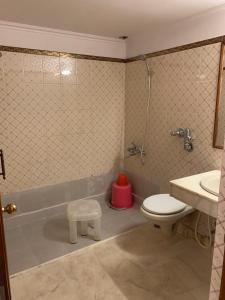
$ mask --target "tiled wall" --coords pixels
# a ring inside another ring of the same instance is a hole
[[[220,43],[206,46],[184,51],[151,58],[148,61],[152,72],[150,109],[149,128],[146,143],[146,157],[144,166],[140,163],[140,159],[136,157],[129,158],[125,160],[125,167],[130,173],[143,178],[142,190],[147,194],[162,192],[167,192],[169,188],[169,180],[197,173],[215,169],[220,169],[221,161],[221,150],[212,148],[213,128],[218,74],[220,51]],[[126,67],[126,110],[125,133],[125,149],[133,141],[138,144],[142,144],[144,131],[147,99],[147,82],[146,69],[143,61],[128,63]],[[170,130],[180,127],[188,127],[192,130],[193,138],[194,151],[190,153],[183,150],[183,139],[170,136]],[[143,187],[145,181],[147,188]]]
[[[224,244],[225,228],[225,151],[223,151],[222,172],[220,187],[220,193],[218,209],[218,216],[217,223],[215,240],[214,245],[214,253],[212,271],[211,279],[210,296],[210,300],[217,300],[219,299],[221,280],[223,263],[225,246]]]
[[[141,164],[139,156],[125,159],[125,166],[135,187],[135,193],[142,197],[146,197],[152,194],[169,192],[169,180],[215,169],[220,169],[221,163],[221,150],[212,147],[215,108],[220,52],[220,43],[174,53],[148,59],[152,75],[151,86],[150,114],[145,148],[146,152],[145,165]],[[140,145],[142,144],[145,125],[146,110],[148,91],[148,85],[144,61],[139,61],[126,64],[126,91],[125,150],[132,141]],[[193,152],[184,151],[183,139],[178,137],[170,136],[170,131],[180,127],[188,127],[192,130],[194,148]],[[176,230],[186,235],[193,236],[196,215],[192,214],[183,219]],[[199,232],[203,237],[207,235],[207,218],[203,214],[199,227]],[[215,222],[212,218],[212,227]]]
[[[216,141],[216,145],[223,146],[224,138],[224,132],[225,126],[224,122],[225,118],[225,80],[224,78],[225,74],[225,70],[223,70],[222,75],[221,90],[219,107],[218,122],[218,128]]]
[[[0,137],[0,148],[4,149],[7,178],[1,185],[1,192],[12,192],[40,186],[64,182],[106,173],[113,169],[118,163],[122,151],[122,135],[124,114],[125,64],[119,63],[105,62],[70,58],[17,53],[2,51],[2,57],[0,57],[0,118],[1,122]]]
[[[3,51],[0,60],[0,117],[1,121],[0,138],[0,148],[4,149],[7,174],[7,180],[1,186],[2,192],[12,192],[34,187],[58,183],[106,173],[118,166],[123,148],[124,90],[126,92],[125,144],[126,148],[132,141],[142,145],[145,122],[147,94],[147,80],[145,66],[142,61],[126,64],[126,89],[124,85],[125,81],[125,65],[120,63],[102,62],[60,57],[15,53]],[[221,150],[212,148],[212,138],[219,58],[220,44],[216,44],[148,59],[153,72],[152,81],[149,130],[146,142],[146,157],[144,166],[142,166],[139,159],[134,157],[125,160],[125,166],[128,171],[141,179],[141,189],[147,193],[168,191],[168,181],[171,179],[221,167]],[[224,248],[224,200],[223,181],[221,191],[220,206],[215,247],[211,289],[211,300],[218,299]],[[181,139],[169,135],[170,130],[179,127],[191,127],[194,138],[194,151],[190,153],[184,151]],[[70,70],[70,75],[63,75],[64,70]]]

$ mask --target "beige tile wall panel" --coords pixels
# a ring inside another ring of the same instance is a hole
[[[0,116],[1,120],[0,141],[1,147],[4,151],[7,176],[1,187],[1,192],[13,192],[39,186],[58,183],[106,173],[115,167],[119,160],[122,144],[122,139],[121,135],[124,116],[125,86],[125,65],[121,63],[77,59],[68,57],[58,57],[2,51],[2,56],[0,60]],[[70,71],[70,75],[62,76],[64,70]]]
[[[212,269],[211,279],[210,296],[209,300],[218,300],[219,298],[221,281],[223,264],[224,256],[225,244],[224,246],[225,226],[225,151],[223,150],[222,170],[221,171],[222,173],[220,187],[220,191],[218,211],[218,217],[217,222],[215,239],[214,248],[213,264]]]
[[[130,158],[125,161],[125,165],[126,169],[132,172],[144,177],[159,188],[162,193],[168,191],[168,186],[169,180],[197,173],[220,168],[221,160],[221,150],[212,148],[212,140],[216,95],[220,50],[220,43],[156,57],[148,59],[150,67],[153,72],[150,107],[149,128],[146,143],[146,162],[144,166],[141,165],[139,158]],[[132,141],[138,144],[143,144],[143,138],[146,112],[147,96],[147,79],[144,61],[130,62],[126,66],[126,111],[125,134],[125,150]],[[180,127],[188,127],[192,130],[194,141],[194,150],[191,154],[183,150],[183,140],[177,137],[170,137],[170,130]]]

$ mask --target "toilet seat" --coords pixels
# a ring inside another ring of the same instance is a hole
[[[159,215],[170,215],[177,214],[181,212],[185,209],[187,205],[173,197],[168,194],[156,194],[158,195],[154,195],[147,198],[143,201],[142,208],[146,211],[152,214]]]

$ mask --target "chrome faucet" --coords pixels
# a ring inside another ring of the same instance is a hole
[[[184,150],[188,151],[189,152],[193,151],[193,147],[191,131],[189,128],[179,128],[175,130],[173,130],[170,132],[171,136],[176,136],[185,138],[184,139]]]
[[[134,156],[136,155],[140,155],[141,161],[144,166],[144,158],[146,154],[145,150],[144,149],[143,145],[139,146],[137,146],[133,141],[131,144],[132,146],[127,148],[128,153],[129,151],[128,157]]]
[[[127,148],[128,153],[129,151],[129,156],[133,156],[138,154],[139,152],[139,150],[137,146],[133,141],[131,144],[132,146]]]
[[[129,156],[133,156],[139,154],[141,154],[143,156],[145,155],[145,151],[143,150],[143,146],[137,146],[133,141],[131,144],[132,146],[127,148],[128,153],[129,151]]]

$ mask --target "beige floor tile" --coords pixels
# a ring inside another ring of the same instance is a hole
[[[140,226],[129,232],[112,239],[104,241],[48,263],[27,271],[20,273],[11,279],[13,300],[35,299],[92,300],[183,300],[201,300],[206,299],[209,291],[209,286],[205,279],[210,277],[210,272],[211,256],[206,253],[202,256],[202,249],[196,246],[194,241],[183,239],[178,236],[169,239],[157,232],[153,231],[146,224]],[[203,263],[208,266],[204,270],[204,278],[197,273],[195,269],[203,267]],[[194,260],[195,267],[194,269],[190,259]],[[185,251],[186,247],[189,252]]]

